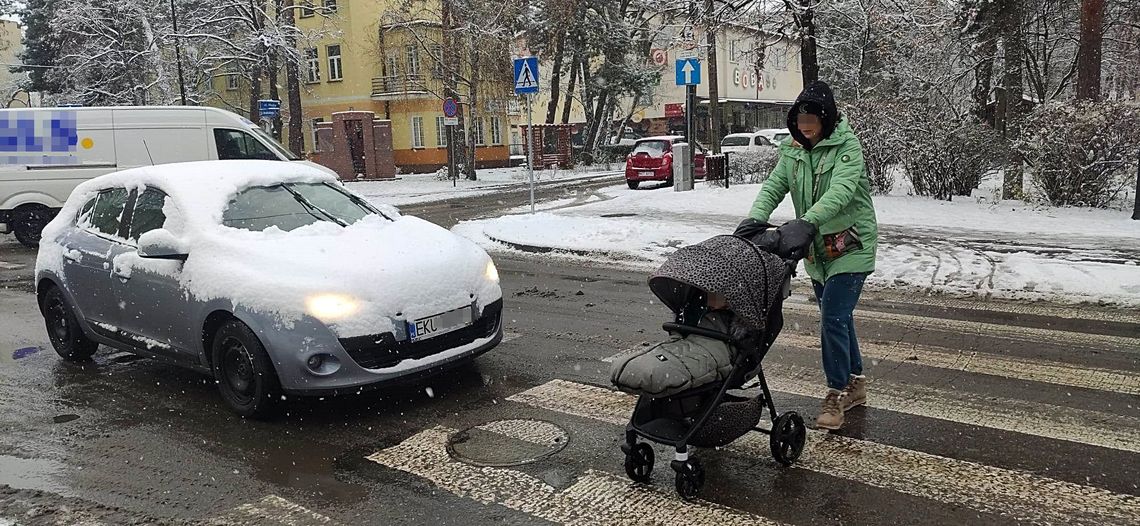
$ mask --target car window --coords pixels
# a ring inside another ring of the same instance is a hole
[[[271,150],[247,132],[229,129],[213,129],[219,160],[246,159],[279,160],[278,156]]]
[[[774,138],[775,142],[779,143],[784,141],[791,134],[787,133],[777,133],[779,134],[775,134]]]
[[[748,146],[748,136],[728,136],[723,139],[721,145],[724,146]]]
[[[654,157],[660,157],[667,151],[671,151],[671,145],[669,142],[662,140],[653,140],[651,141],[642,141],[637,143],[632,150],[632,154],[636,155],[640,153],[644,153]]]
[[[148,188],[138,196],[132,215],[128,238],[133,241],[137,241],[142,234],[162,227],[166,219],[163,209],[167,197],[165,193],[155,188]]]
[[[760,146],[765,146],[770,145],[770,143],[767,138],[766,138],[762,136],[755,136],[754,144]]]
[[[76,225],[82,228],[89,228],[91,225],[91,217],[96,203],[98,199],[98,194],[96,196],[87,201],[81,209],[76,218]]]
[[[127,190],[123,188],[116,188],[101,192],[98,197],[90,216],[89,227],[98,232],[111,236],[118,236],[128,194]]]
[[[241,191],[230,203],[223,215],[223,224],[230,227],[254,231],[262,231],[272,227],[287,231],[324,221],[345,225],[353,224],[366,216],[377,212],[348,194],[324,183],[291,183],[270,186],[252,187]]]

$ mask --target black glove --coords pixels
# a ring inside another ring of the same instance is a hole
[[[751,218],[746,218],[737,227],[733,235],[745,238],[751,241],[754,237],[763,233],[773,228],[774,225]]]
[[[815,225],[803,219],[795,219],[784,224],[776,230],[780,235],[778,253],[784,257],[789,258],[797,254],[804,255],[814,239],[817,229]]]
[[[779,249],[781,234],[777,229],[769,229],[760,234],[754,241],[760,249],[768,253],[777,254]]]

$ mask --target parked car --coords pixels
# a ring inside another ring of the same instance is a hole
[[[727,135],[722,139],[721,146],[721,152],[735,153],[751,151],[773,150],[775,147],[769,138],[759,132],[754,132],[750,133],[736,133]]]
[[[426,374],[467,361],[495,347],[502,339],[502,295],[495,266],[488,254],[471,242],[424,220],[399,214],[394,208],[373,206],[323,171],[301,164],[261,161],[213,161],[163,165],[102,175],[79,186],[43,233],[35,273],[37,297],[52,345],[63,359],[88,360],[101,344],[184,366],[213,376],[226,403],[242,417],[270,415],[285,395],[312,395],[353,391],[400,378]]]
[[[771,143],[777,147],[790,137],[790,133],[788,129],[784,128],[775,128],[773,129],[765,129],[757,130],[755,133],[762,135]]]
[[[633,146],[639,139],[643,138],[643,135],[635,131],[631,128],[626,127],[623,132],[619,135],[616,134],[610,138],[607,145]]]
[[[662,181],[669,185],[673,185],[673,166],[674,148],[678,145],[687,143],[684,137],[674,135],[651,137],[638,140],[626,160],[625,175],[628,187],[632,189],[637,189],[642,181]],[[704,178],[706,173],[705,160],[706,151],[698,142],[694,155],[694,176],[699,179]]]
[[[113,107],[0,109],[0,127],[4,128],[10,141],[2,150],[6,160],[0,167],[0,233],[13,232],[22,244],[35,248],[42,228],[55,215],[74,188],[87,179],[129,168],[179,162],[219,159],[254,159],[292,161],[327,170],[297,157],[248,119],[222,109],[197,106],[172,107]]]

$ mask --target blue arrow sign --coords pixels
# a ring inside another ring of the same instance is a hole
[[[699,59],[695,58],[689,58],[685,59],[677,59],[675,73],[676,81],[676,85],[680,86],[697,85],[701,84],[701,68]]]
[[[538,72],[538,57],[530,56],[532,57],[525,57],[514,60],[514,90],[516,94],[522,94],[537,93],[539,90]]]

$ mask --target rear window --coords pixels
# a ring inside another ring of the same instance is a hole
[[[654,140],[652,141],[644,141],[638,142],[632,150],[632,154],[636,155],[640,153],[644,153],[652,157],[662,157],[667,151],[671,151],[671,145],[668,141],[660,140]]]
[[[721,145],[724,146],[747,146],[749,143],[749,136],[728,136],[723,139]]]

